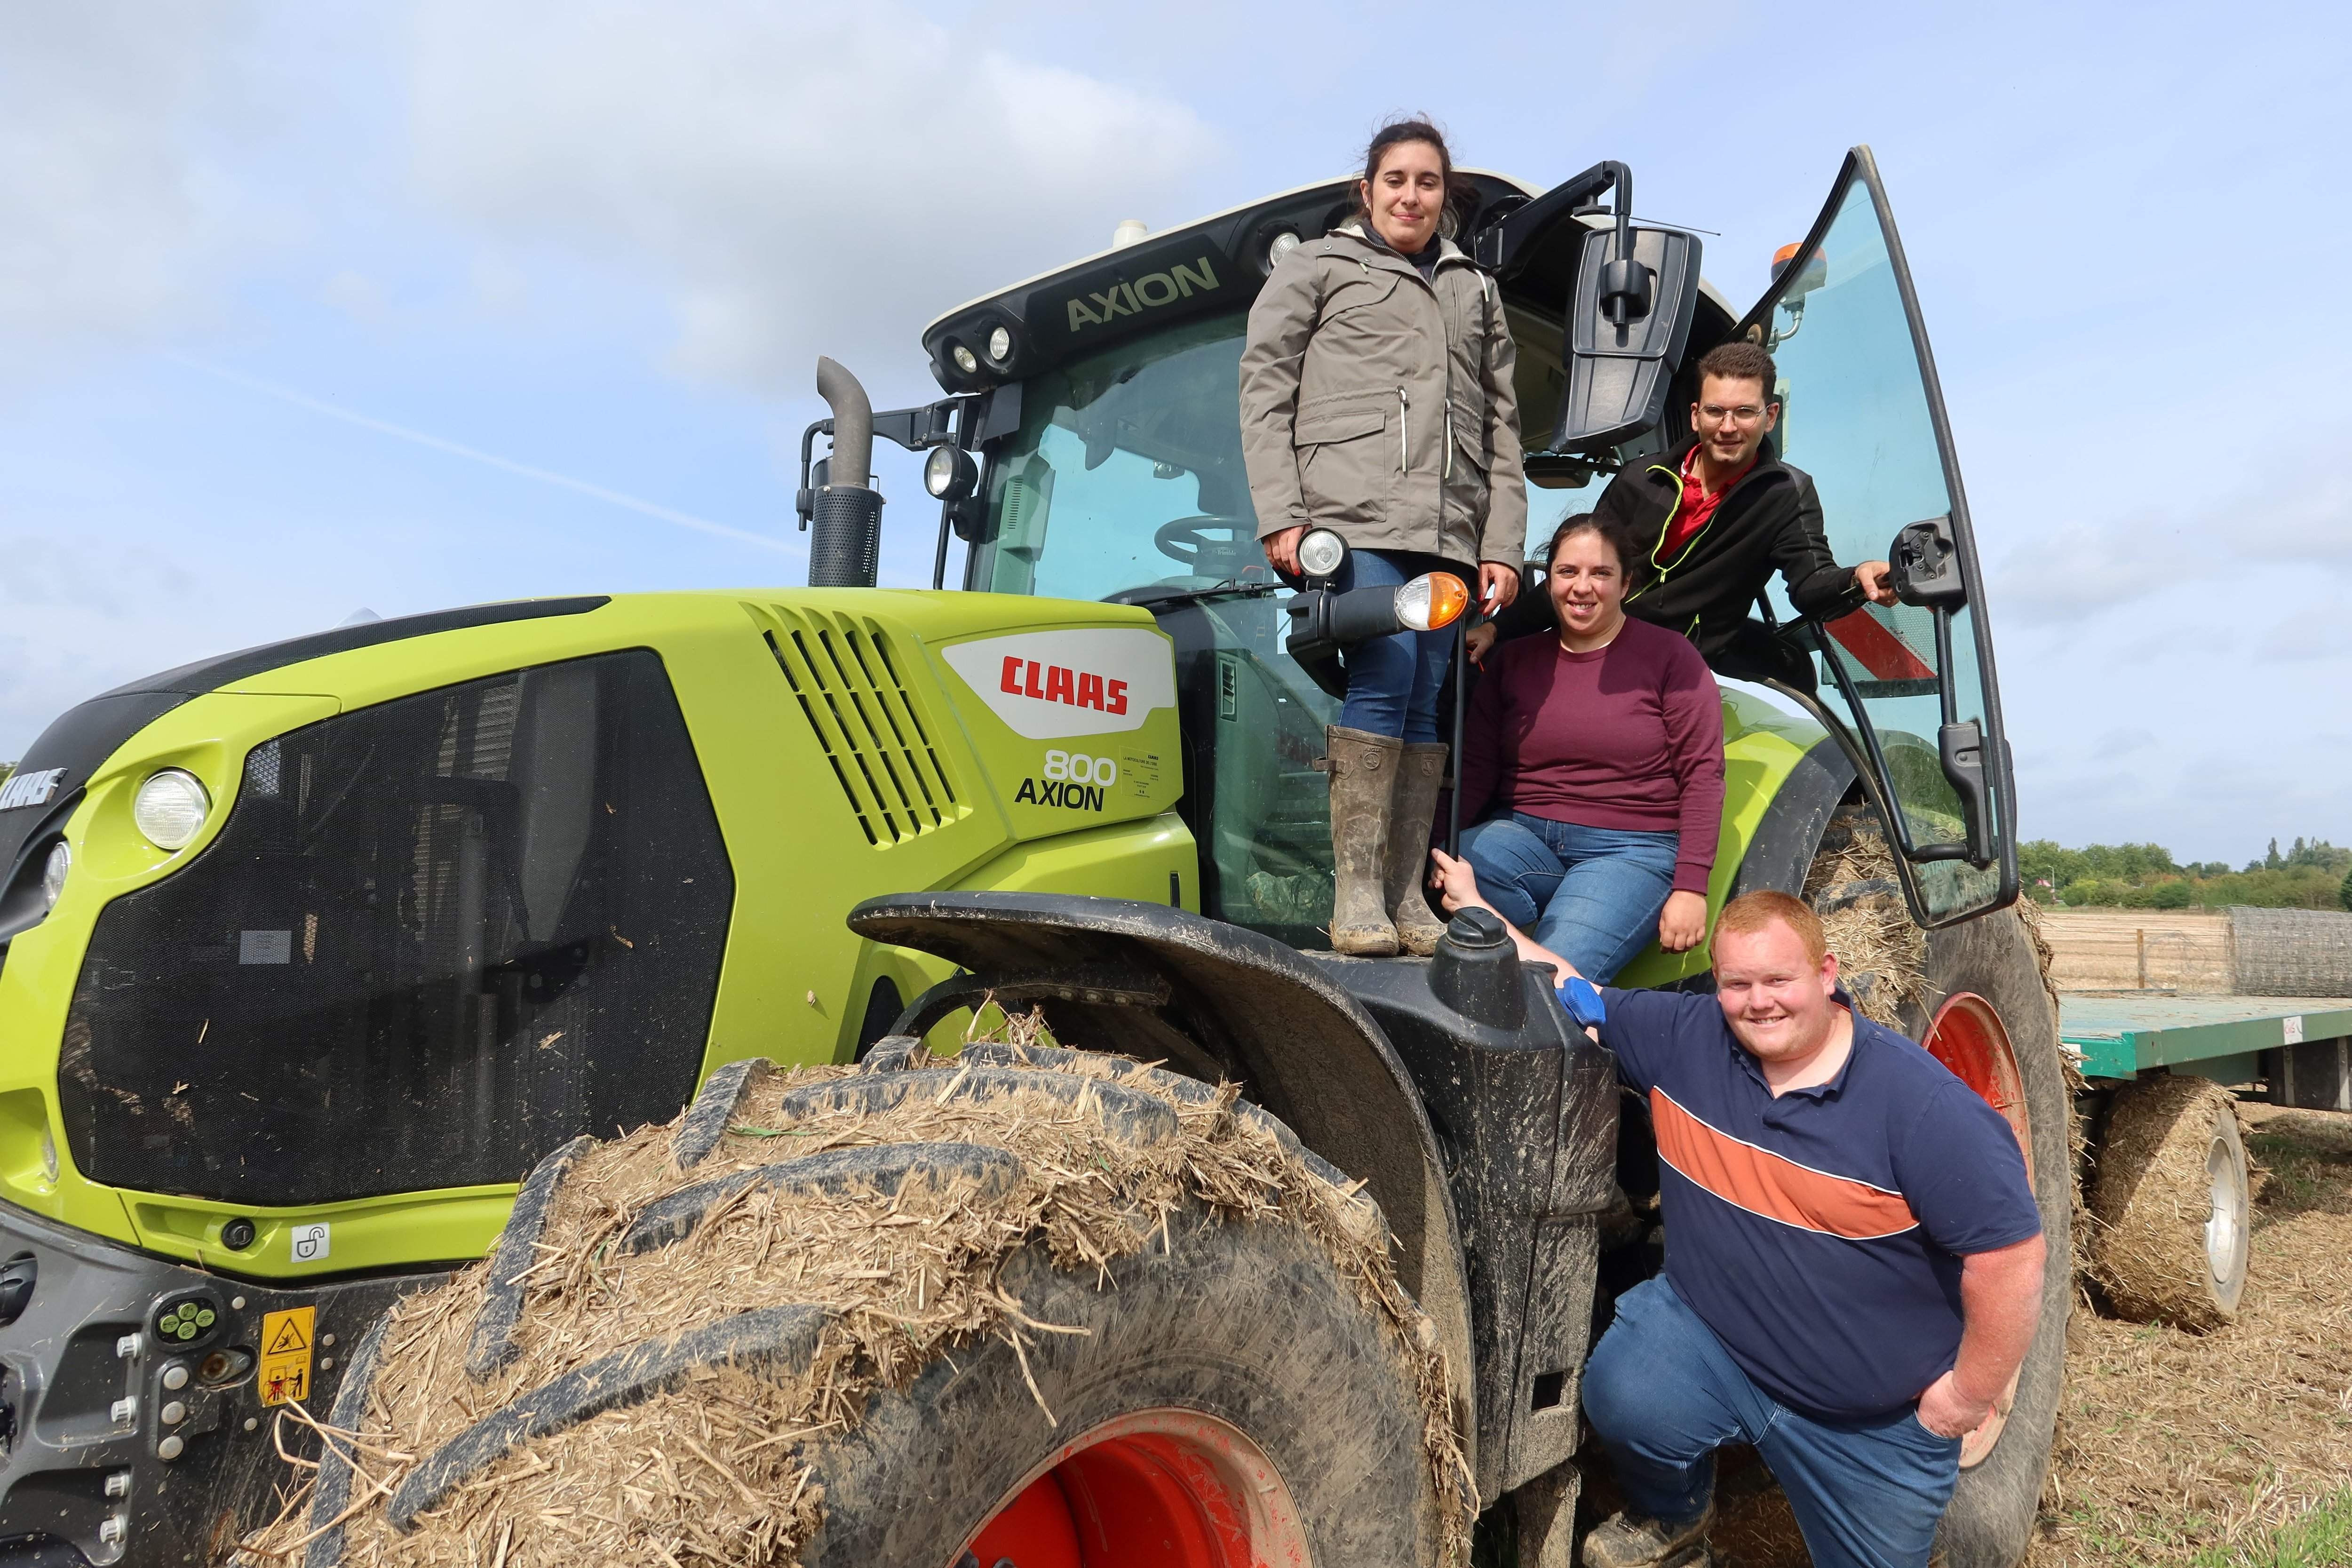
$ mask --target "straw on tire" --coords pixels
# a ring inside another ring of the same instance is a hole
[[[483,1303],[509,1285],[485,1262],[393,1310],[359,1433],[341,1563],[550,1568],[586,1562],[660,1564],[945,1564],[1009,1484],[1073,1436],[1122,1407],[1182,1405],[1227,1418],[1273,1456],[1315,1539],[1317,1563],[1464,1562],[1475,1500],[1436,1331],[1395,1281],[1378,1211],[1228,1085],[1211,1089],[1104,1053],[998,1052],[988,1064],[908,1060],[889,1092],[850,1066],[771,1071],[746,1081],[713,1148],[682,1167],[667,1128],[646,1128],[581,1153],[544,1213],[505,1360],[467,1367],[467,1345]],[[245,1562],[288,1563],[329,1521],[298,1511],[244,1544]],[[940,1149],[941,1179],[912,1180],[899,1150]],[[690,1213],[633,1231],[656,1205],[688,1193]],[[869,1149],[874,1161],[816,1157]]]
[[[2244,1278],[2242,1239],[2231,1278],[2216,1280],[2205,1229],[2214,1204],[2208,1162],[2219,1143],[2244,1178],[2244,1157],[2233,1098],[2224,1087],[2201,1078],[2169,1075],[2129,1085],[2117,1092],[2109,1112],[2088,1206],[2096,1228],[2092,1251],[2094,1273],[2117,1315],[2136,1322],[2161,1321],[2200,1332],[2218,1329],[2233,1320]]]
[[[1806,878],[1803,895],[1822,919],[1829,948],[1839,958],[1841,979],[1864,1016],[1907,1033],[1916,1033],[1919,1006],[1926,993],[1927,944],[1924,933],[1912,922],[1902,892],[1893,856],[1876,816],[1865,805],[1850,805],[1832,817]]]

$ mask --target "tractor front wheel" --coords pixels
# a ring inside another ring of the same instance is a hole
[[[1348,1284],[1296,1230],[1178,1220],[1170,1243],[1114,1266],[1109,1279],[1060,1270],[1034,1252],[1011,1259],[1003,1282],[1028,1316],[1057,1331],[1027,1333],[1022,1352],[998,1338],[935,1362],[905,1391],[880,1396],[851,1435],[813,1454],[825,1495],[825,1523],[803,1551],[804,1563],[949,1568],[967,1551],[981,1568],[1009,1559],[1025,1568],[1152,1562],[1171,1568],[1252,1568],[1260,1563],[1407,1563],[1436,1560],[1421,1405]]]
[[[809,1568],[1082,1568],[1143,1563],[1172,1568],[1378,1568],[1444,1560],[1467,1542],[1466,1487],[1435,1332],[1387,1271],[1388,1228],[1376,1205],[1270,1116],[1211,1086],[1126,1060],[1036,1045],[974,1044],[948,1064],[899,1037],[879,1042],[862,1069],[721,1068],[677,1124],[559,1149],[526,1182],[495,1258],[396,1309],[359,1347],[331,1421],[362,1446],[322,1464],[308,1529],[280,1521],[311,1567],[499,1562],[509,1568],[563,1568],[579,1562],[800,1563]]]

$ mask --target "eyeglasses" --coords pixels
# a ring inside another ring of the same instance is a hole
[[[1766,411],[1763,407],[1752,405],[1731,407],[1711,405],[1700,405],[1698,411],[1699,419],[1702,424],[1720,426],[1728,423],[1742,426],[1753,426],[1761,420]]]

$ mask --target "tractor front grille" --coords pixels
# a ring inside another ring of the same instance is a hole
[[[96,1182],[235,1203],[282,1206],[515,1180],[569,1138],[669,1118],[691,1093],[704,1053],[732,900],[732,873],[696,756],[658,656],[634,650],[526,668],[365,707],[279,736],[250,752],[231,812],[215,841],[179,872],[114,900],[99,916],[65,1028],[58,1080],[74,1163]]]
[[[747,605],[856,818],[871,846],[888,847],[949,824],[966,814],[950,765],[934,743],[919,696],[904,680],[887,633],[862,618],[782,607]]]

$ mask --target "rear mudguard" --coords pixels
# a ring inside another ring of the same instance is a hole
[[[1800,895],[1824,832],[1839,806],[1860,787],[1853,762],[1834,739],[1826,739],[1812,747],[1787,774],[1751,836],[1729,890],[1729,897],[1767,889]]]
[[[866,939],[932,952],[971,972],[910,1005],[901,1026],[917,1030],[987,988],[1017,1008],[1035,1004],[1065,1044],[1110,1047],[1206,1079],[1233,1078],[1252,1100],[1292,1126],[1305,1146],[1367,1185],[1396,1236],[1398,1278],[1433,1320],[1459,1377],[1462,1424],[1481,1494],[1490,1499],[1564,1459],[1576,1447],[1578,1379],[1591,1319],[1595,1215],[1610,1199],[1617,1115],[1613,1068],[1606,1054],[1570,1031],[1542,974],[1521,971],[1510,951],[1442,944],[1436,959],[1367,961],[1305,954],[1251,931],[1160,905],[1063,895],[961,892],[910,894],[869,900],[850,913],[849,925]]]

